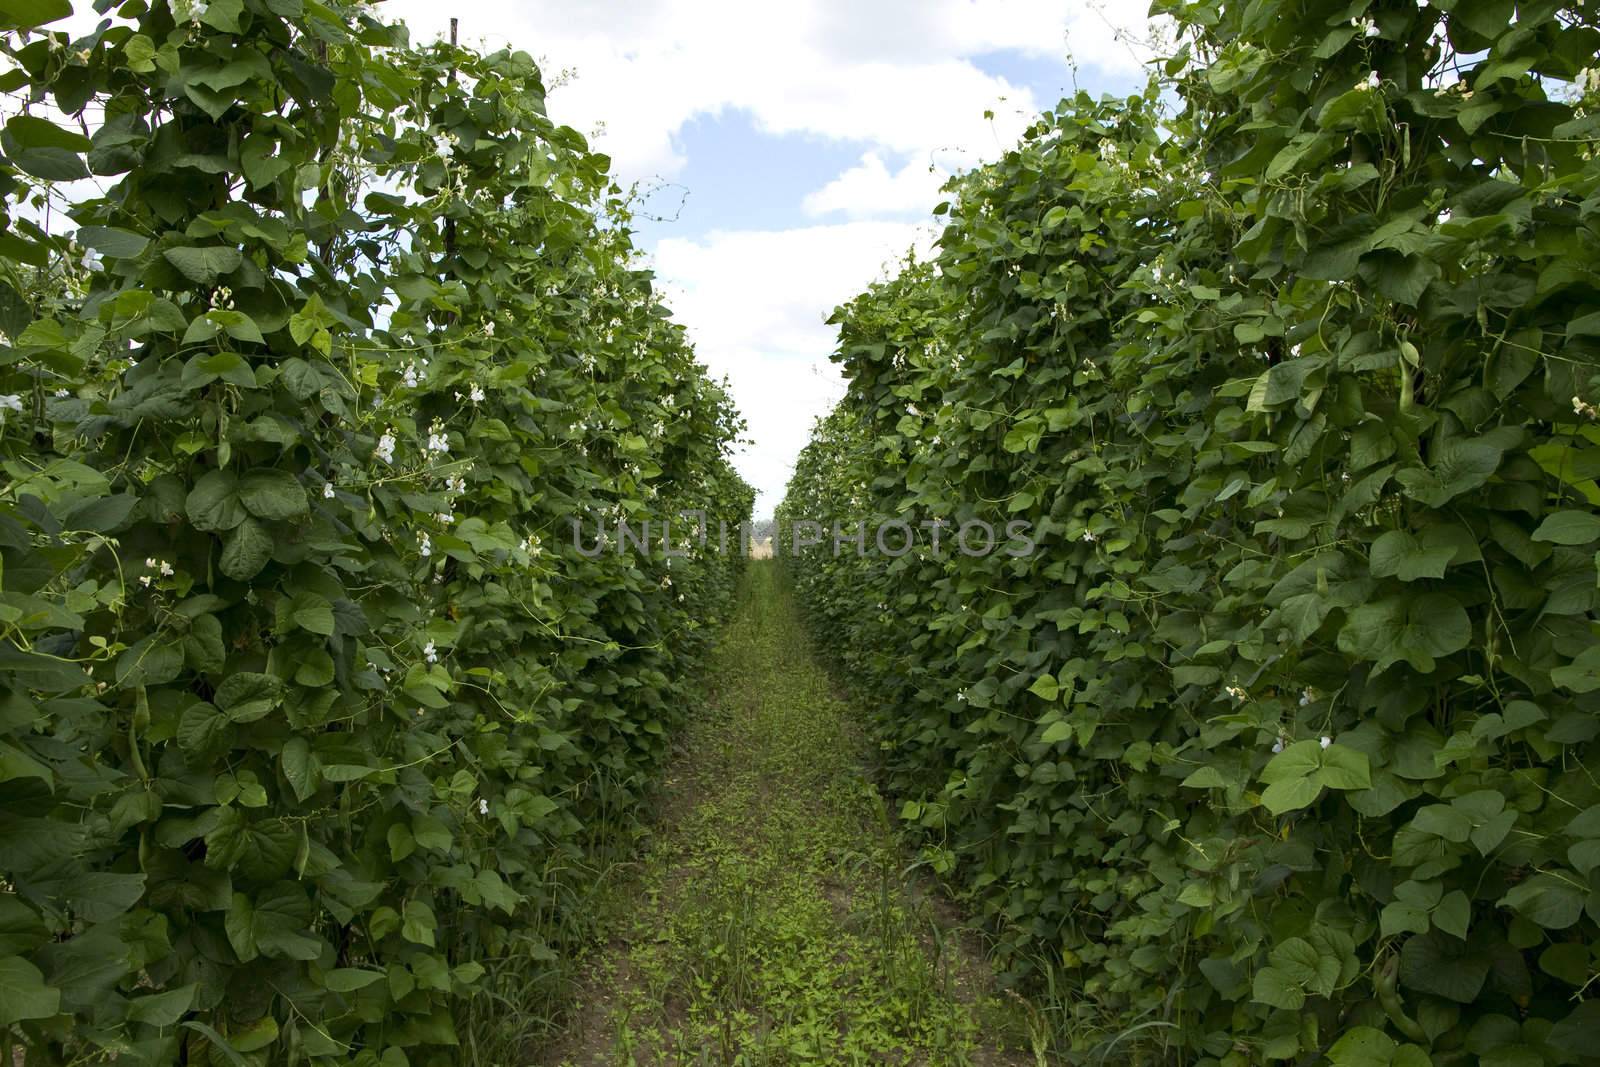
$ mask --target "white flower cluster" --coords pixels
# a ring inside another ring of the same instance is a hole
[[[1575,395],[1571,398],[1575,415],[1592,419],[1600,417],[1600,410],[1594,405],[1586,402],[1580,397]]]
[[[519,547],[522,552],[532,558],[536,558],[542,554],[542,543],[540,538],[536,535],[529,535],[523,539]]]
[[[181,23],[187,22],[196,27],[207,11],[209,6],[207,0],[174,0],[172,7],[173,15],[176,22]]]
[[[421,377],[425,374],[429,361],[425,358],[421,358],[415,361],[408,361],[403,368],[403,382],[407,388],[417,388]]]
[[[1274,754],[1281,753],[1290,741],[1281,734],[1270,749]],[[1319,738],[1319,744],[1322,749],[1326,749],[1330,747],[1334,740],[1329,736],[1324,735]]]
[[[445,455],[449,453],[449,441],[441,420],[435,419],[431,424],[425,450],[431,455]]]
[[[324,483],[322,493],[323,499],[333,499],[336,494],[334,483],[331,479]]]
[[[5,394],[0,396],[0,425],[4,425],[5,411],[15,411],[20,413],[23,409],[21,397],[17,394]]]
[[[142,586],[148,588],[157,577],[172,577],[175,572],[169,562],[148,557],[145,561],[145,567],[154,573],[141,576],[138,580]]]
[[[434,642],[430,639],[425,645],[423,649],[424,658],[428,664],[436,664],[439,660],[438,653]]]
[[[1237,685],[1231,684],[1225,687],[1224,691],[1227,696],[1241,703],[1247,699],[1248,695],[1245,689]]]
[[[1579,72],[1575,80],[1574,84],[1578,92],[1585,95],[1600,89],[1600,69],[1592,68],[1585,68]]]
[[[396,441],[393,429],[387,429],[381,436],[375,450],[375,456],[385,463],[393,463]]]
[[[431,538],[427,532],[423,532],[420,539],[419,548],[420,555],[425,558],[430,557],[432,552]]]
[[[1364,36],[1368,38],[1376,37],[1380,35],[1380,31],[1375,22],[1371,17],[1358,19],[1352,18],[1350,21],[1350,25],[1362,31]]]

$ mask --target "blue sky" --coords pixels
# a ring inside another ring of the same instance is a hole
[[[636,239],[650,256],[666,299],[712,373],[727,379],[754,441],[735,460],[759,491],[758,516],[776,506],[812,424],[844,391],[830,356],[835,338],[823,321],[833,308],[888,272],[909,247],[928,248],[934,233],[929,212],[947,175],[1000,155],[1033,117],[1078,86],[1094,93],[1136,91],[1144,82],[1141,63],[1151,55],[1147,0],[786,0],[782,5],[751,4],[748,0],[593,0],[584,4],[485,0],[385,0],[381,13],[404,20],[422,41],[444,33],[451,14],[460,17],[463,44],[529,50],[546,70],[552,115],[589,136],[622,181],[653,188],[642,209],[663,219],[639,218]]]

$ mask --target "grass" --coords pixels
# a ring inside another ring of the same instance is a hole
[[[810,651],[777,563],[759,560],[749,566],[739,613],[725,637],[708,684],[708,699],[685,733],[681,757],[661,799],[660,832],[632,884],[606,902],[608,945],[590,962],[580,1009],[563,1044],[545,1051],[538,1062],[582,1067],[621,1065],[931,1064],[943,1067],[1044,1062],[1005,1047],[1004,1034],[1027,1032],[1024,1008],[991,992],[989,969],[939,902],[908,880],[883,800],[863,773],[864,740]]]

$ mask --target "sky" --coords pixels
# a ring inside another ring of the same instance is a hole
[[[930,212],[948,175],[1002,155],[1036,114],[1075,89],[1124,95],[1142,88],[1150,27],[1147,0],[582,0],[381,0],[376,13],[406,23],[419,44],[447,35],[449,17],[458,17],[460,43],[490,49],[509,46],[532,53],[545,69],[551,117],[582,132],[611,159],[618,180],[645,191],[635,240],[652,259],[663,294],[714,376],[727,379],[749,430],[734,463],[759,492],[756,516],[772,514],[814,423],[845,391],[830,358],[836,338],[825,322],[832,309],[888,274],[912,247],[927,252],[936,233]],[[86,0],[75,0],[76,19],[94,20]]]

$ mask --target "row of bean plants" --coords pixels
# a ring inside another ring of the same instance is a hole
[[[1600,540],[1600,10],[1591,2],[1508,0],[1158,0],[1180,43],[1146,93],[1126,99],[1073,98],[1039,119],[1013,152],[954,181],[936,254],[840,308],[838,352],[850,389],[803,454],[781,512],[784,549],[801,519],[843,524],[842,552],[829,536],[789,560],[811,619],[872,708],[890,782],[930,861],[994,924],[1002,956],[1042,994],[1062,1055],[1090,1062],[1538,1065],[1600,1063],[1600,635],[1596,563]],[[922,529],[918,550],[897,558],[852,548],[854,523],[1032,522],[1037,552],[965,554]]]
[[[547,117],[540,72],[526,53],[416,44],[364,4],[307,0],[98,0],[98,26],[81,37],[59,29],[67,0],[10,0],[0,5],[0,87],[7,95],[0,164],[0,853],[0,1059],[20,1063],[434,1064],[523,1062],[521,1042],[559,999],[587,888],[630,842],[651,776],[694,693],[693,674],[731,597],[736,562],[705,552],[579,553],[568,525],[702,508],[731,523],[747,517],[753,495],[727,462],[741,425],[723,389],[701,370],[629,241],[629,202],[580,135]]]

